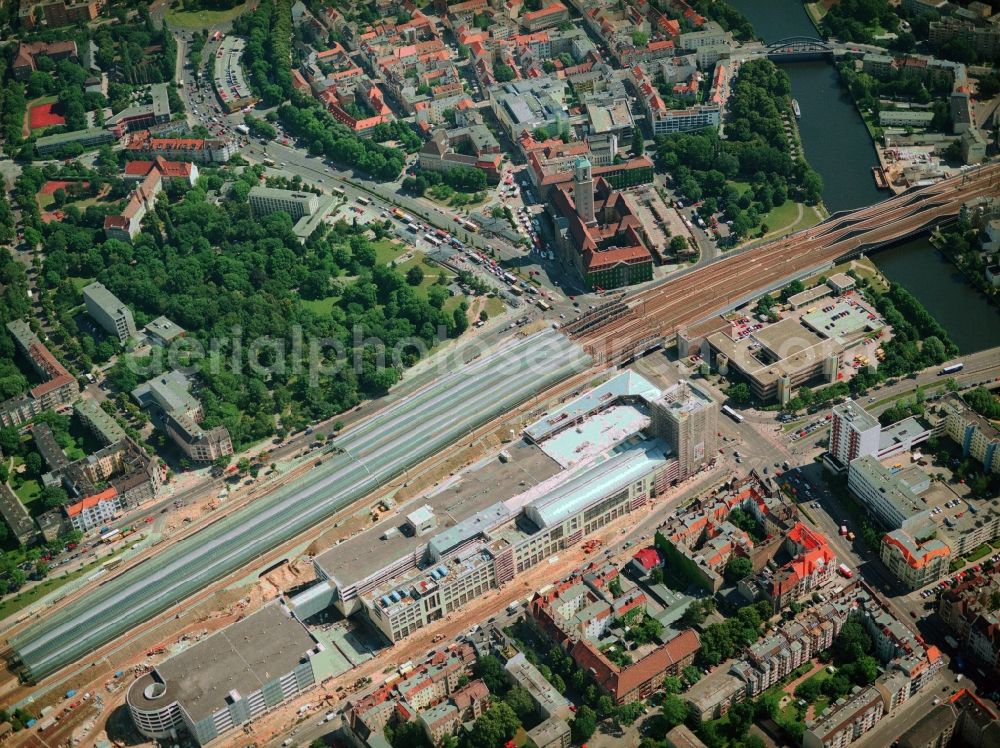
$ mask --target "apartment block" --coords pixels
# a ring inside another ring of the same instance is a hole
[[[43,411],[49,409],[61,409],[71,404],[79,395],[79,383],[52,354],[23,320],[13,320],[6,325],[19,349],[28,360],[36,372],[43,381],[29,390],[25,395],[16,396],[0,404],[0,423],[4,426],[19,426],[29,421]]]
[[[949,545],[933,534],[934,526],[929,525],[930,532],[920,532],[915,536],[901,529],[895,529],[883,536],[880,547],[880,557],[890,571],[911,590],[918,589],[939,579],[948,572],[952,554]]]
[[[222,425],[205,430],[200,424],[203,414],[201,404],[190,392],[191,384],[186,376],[179,371],[175,370],[154,378],[136,388],[131,394],[140,406],[150,409],[158,418],[160,426],[189,459],[195,462],[210,462],[233,453],[232,443],[228,430]]]
[[[881,693],[873,685],[862,689],[856,687],[852,696],[839,699],[824,717],[807,725],[802,741],[803,748],[842,748],[857,740],[874,728],[884,714],[884,704]]]
[[[829,443],[829,454],[842,466],[846,468],[855,459],[864,455],[877,455],[879,448],[881,427],[878,420],[851,399],[837,405],[832,409],[831,432]]]
[[[961,446],[964,455],[972,457],[981,463],[988,472],[1000,472],[1000,430],[988,420],[974,411],[957,394],[950,394],[944,400],[942,407],[945,417],[945,433],[954,441]]]
[[[131,310],[100,282],[93,282],[82,289],[85,304],[88,314],[108,333],[118,339],[119,343],[124,343],[134,336],[137,330]]]

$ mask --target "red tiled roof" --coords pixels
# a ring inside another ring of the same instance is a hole
[[[537,11],[525,13],[522,17],[523,20],[530,21],[550,15],[568,11],[560,2],[554,2]]]
[[[87,497],[76,503],[66,506],[66,512],[68,516],[75,516],[81,513],[85,509],[92,508],[102,501],[108,500],[117,496],[117,491],[113,486],[97,494]]]

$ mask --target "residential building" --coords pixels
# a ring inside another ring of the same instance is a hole
[[[572,743],[571,730],[566,720],[554,717],[550,717],[528,731],[528,737],[537,748],[568,748]]]
[[[1000,610],[994,609],[993,601],[1000,592],[1000,571],[993,569],[982,569],[970,573],[956,585],[944,591],[939,598],[938,611],[942,620],[959,642],[961,650],[970,654],[990,673],[1000,674]]]
[[[748,697],[753,698],[785,677],[794,670],[831,645],[850,615],[849,607],[841,604],[825,603],[820,606],[809,609],[792,620],[779,624],[777,631],[765,634],[764,638],[750,645],[743,659],[732,666],[730,672],[745,683]]]
[[[930,520],[930,512],[918,495],[929,487],[929,478],[916,467],[898,472],[885,467],[870,455],[864,455],[852,461],[848,471],[848,489],[888,530],[899,529],[912,531],[927,524]]]
[[[967,406],[958,394],[949,394],[943,401],[942,410],[945,414],[945,433],[962,448],[963,455],[972,457],[981,463],[988,472],[1000,472],[1000,430],[987,419],[983,417]]]
[[[865,455],[874,456],[878,453],[881,429],[878,421],[853,400],[849,399],[843,403],[834,406],[831,412],[831,433],[829,441],[829,454],[842,468],[846,468],[854,459]]]
[[[978,25],[966,20],[946,17],[939,20],[930,22],[928,30],[929,40],[932,46],[939,47],[950,41],[957,39],[970,46],[978,55],[988,58],[996,58],[1000,51],[1000,24],[993,20],[987,23]]]
[[[117,443],[126,438],[126,432],[111,415],[106,412],[92,399],[85,397],[76,401],[73,406],[74,412],[81,421],[105,446]]]
[[[513,684],[526,690],[530,695],[536,706],[539,718],[545,720],[552,718],[563,719],[568,719],[572,717],[572,712],[569,701],[545,679],[535,666],[528,661],[523,653],[519,653],[508,660],[504,666],[509,679]]]
[[[52,354],[23,320],[13,320],[6,325],[19,349],[32,365],[43,382],[29,389],[27,394],[14,397],[0,404],[0,423],[4,426],[19,426],[29,421],[43,411],[50,409],[60,410],[71,404],[79,395],[79,383]]]
[[[155,137],[147,130],[134,133],[125,149],[126,159],[153,159],[159,156],[168,160],[192,161],[198,163],[226,163],[237,148],[228,140],[218,139]]]
[[[157,417],[158,423],[188,458],[195,462],[210,462],[233,453],[232,441],[227,430],[223,425],[204,430],[200,425],[203,415],[201,404],[190,392],[190,382],[178,369],[149,380],[132,391],[132,397],[143,407],[150,409]]]
[[[247,617],[196,643],[148,671],[129,685],[126,702],[135,726],[142,735],[157,740],[176,740],[186,732],[197,745],[204,745],[258,718],[311,688],[333,672],[333,662],[324,645],[318,642],[303,624],[295,618],[282,601],[274,601]]]
[[[904,10],[911,15],[919,15],[925,13],[931,13],[939,15],[946,15],[949,4],[948,0],[902,0],[900,6]]]
[[[731,705],[743,700],[746,696],[746,683],[733,675],[720,669],[702,678],[683,693],[682,697],[692,711],[698,714],[702,721],[710,721],[724,716],[728,711]]]
[[[952,555],[950,547],[945,542],[934,535],[936,529],[933,525],[929,525],[915,536],[901,529],[895,529],[883,536],[880,548],[880,555],[887,568],[909,589],[914,590],[936,581],[948,573]]]
[[[123,344],[136,334],[136,327],[131,310],[100,282],[94,282],[84,287],[82,291],[87,312],[104,330]]]
[[[841,748],[857,740],[874,728],[884,713],[884,703],[880,692],[873,685],[862,689],[856,686],[852,695],[838,700],[817,720],[807,721],[805,732],[802,739],[803,748]]]
[[[60,485],[65,489],[70,499],[64,510],[69,523],[75,530],[86,531],[104,524],[121,513],[156,498],[159,494],[164,478],[164,468],[156,457],[149,454],[132,439],[124,437],[79,460],[61,465],[45,476],[47,485]]]
[[[47,27],[52,28],[70,25],[83,26],[97,18],[100,10],[106,4],[101,0],[93,0],[76,3],[68,3],[60,1],[43,5],[42,11]]]
[[[0,484],[0,518],[5,522],[11,533],[20,545],[28,545],[37,538],[39,530],[25,506],[6,482]]]
[[[803,598],[819,588],[833,578],[836,558],[823,535],[798,522],[784,537],[784,550],[790,560],[774,569],[764,567],[756,580],[765,596],[770,599],[776,612]]]
[[[110,522],[118,516],[124,508],[116,489],[111,487],[99,493],[74,503],[68,504],[64,507],[67,516],[74,530],[85,532],[93,528],[98,527]]]

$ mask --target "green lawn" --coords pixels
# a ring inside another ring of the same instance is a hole
[[[372,243],[372,247],[375,249],[378,262],[382,264],[388,264],[396,259],[406,251],[407,247],[400,243],[395,243],[388,239],[384,239]]]
[[[88,285],[96,279],[92,277],[88,278],[84,277],[72,277],[72,275],[69,279],[77,291],[81,291],[84,286]]]
[[[505,306],[502,300],[496,297],[487,297],[485,305],[485,310],[491,319],[496,316],[498,316],[503,313]]]
[[[227,10],[215,11],[208,10],[194,11],[184,11],[172,8],[165,13],[165,20],[169,26],[190,29],[200,29],[230,22],[242,13],[245,8],[245,3]]]
[[[330,296],[323,299],[313,300],[300,300],[300,305],[318,315],[325,315],[330,313],[341,297],[339,296]]]
[[[37,499],[41,491],[41,485],[35,479],[27,479],[15,492],[25,506],[31,511],[30,504]],[[30,512],[34,515],[36,512]]]

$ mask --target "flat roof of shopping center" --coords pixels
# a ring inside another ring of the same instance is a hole
[[[560,466],[535,446],[522,441],[505,447],[512,459],[505,465],[499,462],[495,453],[463,472],[451,483],[435,493],[416,499],[411,506],[401,509],[392,521],[382,522],[319,554],[314,560],[327,576],[343,588],[365,579],[392,561],[418,549],[429,541],[497,503],[512,497],[560,472]],[[380,538],[390,528],[398,528],[403,524],[406,513],[423,504],[429,505],[437,517],[439,528],[432,534],[415,537],[398,532],[387,540]]]
[[[631,396],[651,400],[659,396],[660,392],[658,388],[640,375],[632,371],[624,371],[549,413],[541,419],[525,428],[525,435],[530,439],[537,442],[549,437],[576,421],[601,408],[619,398]]]

